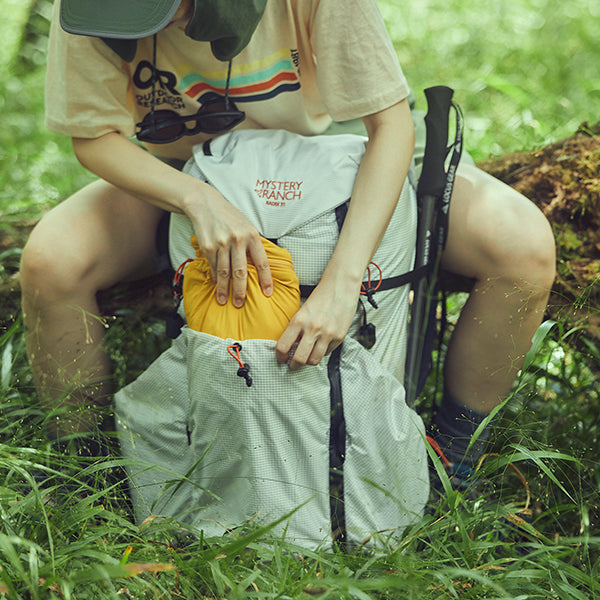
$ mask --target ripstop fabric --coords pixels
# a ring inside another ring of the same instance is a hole
[[[272,531],[272,535],[309,548],[328,547],[332,545],[330,499],[330,387],[327,362],[294,373],[274,360],[274,340],[246,340],[239,354],[249,366],[254,382],[250,388],[237,374],[238,365],[226,349],[237,340],[222,339],[185,328],[169,350],[162,354],[138,379],[117,394],[116,403],[123,456],[128,459],[132,498],[138,523],[151,515],[175,516],[209,538],[234,529],[267,524],[295,511]],[[404,529],[421,516],[429,489],[423,440],[424,430],[419,416],[405,405],[403,387],[355,339],[344,342],[340,368],[347,442],[344,465],[344,502],[348,540],[358,544],[371,535],[377,547],[394,546]]]

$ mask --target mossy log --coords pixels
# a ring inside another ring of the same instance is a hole
[[[517,190],[533,201],[545,214],[552,226],[556,240],[557,250],[557,274],[548,309],[549,317],[575,327],[582,327],[591,337],[600,338],[600,122],[593,126],[583,123],[573,136],[533,151],[508,154],[481,162],[480,167]]]
[[[548,317],[579,327],[591,336],[600,339],[600,123],[592,127],[584,122],[573,136],[536,150],[513,153],[489,159],[479,164],[481,168],[520,191],[540,208],[551,222],[556,237],[558,260],[557,276],[548,309]],[[102,312],[106,315],[130,314],[134,312],[142,318],[165,315],[171,308],[169,285],[162,276],[140,282],[123,284],[101,293],[99,299]],[[9,252],[22,246],[27,233],[33,224],[22,223],[10,228],[0,228],[0,257],[4,257],[0,274],[0,331],[19,313],[18,252]],[[450,283],[457,289],[464,288],[464,282],[454,279]]]

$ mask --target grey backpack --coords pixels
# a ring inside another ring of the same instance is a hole
[[[180,518],[208,538],[250,524],[277,523],[272,534],[306,547],[326,547],[334,543],[394,546],[404,529],[421,517],[429,492],[424,426],[418,414],[406,405],[403,383],[409,301],[406,274],[413,266],[416,229],[416,202],[413,182],[406,182],[393,217],[374,259],[383,274],[365,278],[366,293],[344,343],[318,365],[292,372],[275,361],[275,341],[223,339],[184,327],[173,343],[140,377],[115,395],[117,420],[123,456],[128,459],[131,492],[138,521],[155,514]],[[366,139],[351,135],[305,137],[281,131],[240,130],[223,135],[196,149],[185,171],[212,184],[267,237],[289,251],[305,297],[317,282],[335,246]],[[175,267],[194,255],[190,242],[193,231],[188,218],[172,214],[170,228],[170,255]]]

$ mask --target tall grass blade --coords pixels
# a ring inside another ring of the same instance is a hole
[[[552,320],[546,320],[537,329],[532,339],[532,343],[530,349],[527,353],[522,368],[525,372],[533,363],[539,352],[543,342],[549,333],[556,324],[556,322]]]
[[[7,343],[5,344],[0,361],[0,392],[6,392],[9,388],[11,377],[13,362],[13,356],[12,351],[13,349],[12,340],[9,339]]]

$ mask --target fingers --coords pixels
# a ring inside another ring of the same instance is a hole
[[[355,314],[358,301],[359,288],[353,284],[348,285],[348,290],[340,290],[341,284],[323,276],[320,283],[294,316],[276,344],[275,352],[277,361],[283,363],[289,361],[290,370],[297,370],[306,365],[318,365],[324,357],[340,345],[348,332]]]
[[[229,248],[220,248],[216,254],[216,261],[211,265],[211,269],[213,272],[213,278],[216,283],[216,294],[217,302],[222,305],[226,304],[229,296],[229,287],[231,275],[231,262]]]
[[[291,350],[294,345],[299,339],[299,330],[298,332],[291,322],[288,326],[277,342],[275,349],[276,361],[281,364],[287,362],[290,357]]]
[[[328,331],[322,327],[309,326],[304,329],[298,321],[293,319],[278,341],[275,348],[276,358],[279,363],[284,363],[288,361],[290,370],[295,371],[306,365],[318,365],[324,357],[335,349],[342,341],[344,337]]]
[[[245,248],[240,247],[240,245],[236,245],[231,248],[231,285],[232,299],[234,306],[239,307],[243,306],[246,296],[248,274],[247,259]],[[218,288],[219,283],[216,284]]]
[[[233,206],[214,188],[205,185],[202,195],[198,198],[194,197],[188,204],[187,216],[190,217],[200,250],[209,262],[212,278],[216,285],[216,299],[221,304],[226,304],[231,291],[233,305],[240,308],[245,302],[248,277],[248,263],[252,262],[257,268],[259,282],[263,293],[267,296],[272,295],[273,283],[268,258],[257,229],[243,213]]]
[[[216,297],[219,304],[224,305],[227,303],[231,288],[232,301],[235,307],[239,307],[243,306],[246,296],[248,274],[247,259],[245,250],[238,244],[230,247],[226,246],[219,249],[216,253],[216,259],[211,263],[210,258],[209,261],[213,275],[213,279],[216,283]]]
[[[331,341],[328,342],[324,337],[319,337],[313,340],[309,340],[304,336],[300,341],[289,363],[290,370],[295,371],[306,365],[314,366],[319,364],[323,358],[342,342],[341,340]]]
[[[216,297],[219,304],[226,305],[231,289],[232,303],[238,308],[244,305],[246,297],[248,274],[248,266],[249,258],[255,266],[263,293],[267,296],[271,296],[273,289],[273,282],[269,263],[266,252],[258,234],[248,245],[241,242],[235,242],[223,245],[217,252],[207,256],[216,284]]]
[[[273,281],[267,254],[262,243],[259,238],[258,243],[253,243],[249,248],[249,254],[252,262],[256,269],[260,285],[264,295],[268,297],[272,295],[273,289]]]

